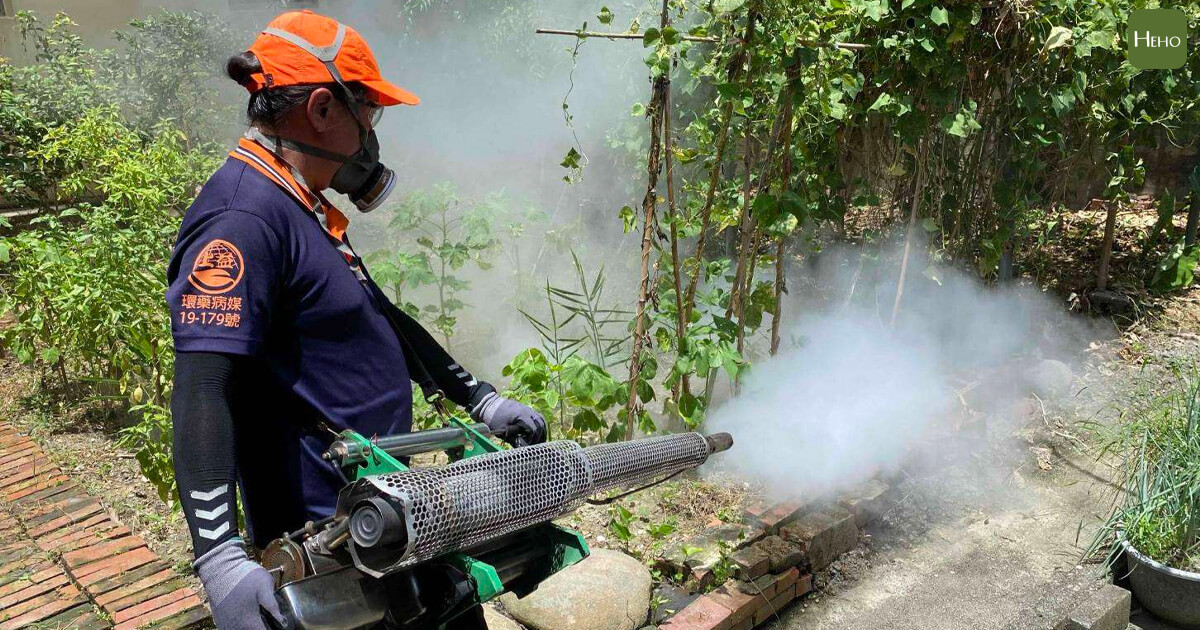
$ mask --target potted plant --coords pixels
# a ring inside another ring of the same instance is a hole
[[[1164,391],[1146,396],[1147,405],[1134,405],[1135,419],[1119,428],[1111,445],[1120,445],[1125,451],[1123,497],[1092,544],[1092,553],[1112,544],[1107,566],[1114,567],[1118,578],[1128,578],[1132,591],[1144,608],[1165,620],[1186,628],[1200,628],[1200,379],[1194,366],[1187,377],[1175,371],[1176,381]]]

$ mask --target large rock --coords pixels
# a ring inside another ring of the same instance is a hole
[[[640,562],[620,552],[596,548],[587,559],[554,575],[541,584],[538,589],[524,598],[518,599],[510,593],[502,596],[501,601],[506,611],[518,621],[532,630],[636,630],[646,621],[649,608],[651,585],[651,574]]]
[[[484,605],[484,616],[488,630],[523,630],[519,624],[500,612],[493,605]]]

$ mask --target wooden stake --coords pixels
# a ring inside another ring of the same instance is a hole
[[[1105,226],[1096,286],[1097,290],[1104,290],[1107,285],[1112,248],[1115,235],[1115,225],[1120,203],[1115,201],[1111,201],[1106,204],[1108,209]]]

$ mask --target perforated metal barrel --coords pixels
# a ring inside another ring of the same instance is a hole
[[[379,554],[362,555],[372,572],[387,573],[424,562],[449,552],[466,550],[573,511],[589,496],[609,489],[641,483],[703,464],[713,449],[700,433],[686,433],[582,448],[574,442],[560,441],[469,458],[440,468],[418,470],[367,477],[342,496],[339,512],[347,513],[368,496],[383,496],[399,508],[407,531],[407,545],[399,559],[392,552],[383,563]]]

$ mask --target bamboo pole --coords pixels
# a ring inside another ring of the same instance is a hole
[[[645,39],[645,33],[618,33],[560,29],[538,28],[535,33],[540,34],[571,36],[583,39],[590,38],[599,38],[613,40],[641,40]],[[811,40],[798,40],[799,45],[810,48],[832,48],[848,50],[865,50],[871,48],[870,44],[839,42],[819,42]],[[677,37],[682,41],[713,43],[721,41],[718,37],[710,36],[695,36],[682,34]]]
[[[889,325],[894,328],[903,294],[913,237],[916,229],[916,223],[924,181],[923,180],[925,172],[923,143],[918,149],[916,156],[917,170],[909,221],[902,258],[900,274]]]
[[[671,97],[668,80],[668,88],[664,97],[662,133],[663,141],[664,168],[667,181],[667,203],[670,227],[670,241],[673,279],[677,320],[678,352],[683,352],[687,334],[688,314],[683,310],[684,298],[681,278],[683,270],[679,260],[678,217],[675,188],[673,151],[674,141],[671,126]],[[681,378],[675,385],[673,393],[674,398],[678,403],[681,392],[690,395],[690,388],[686,378]]]

